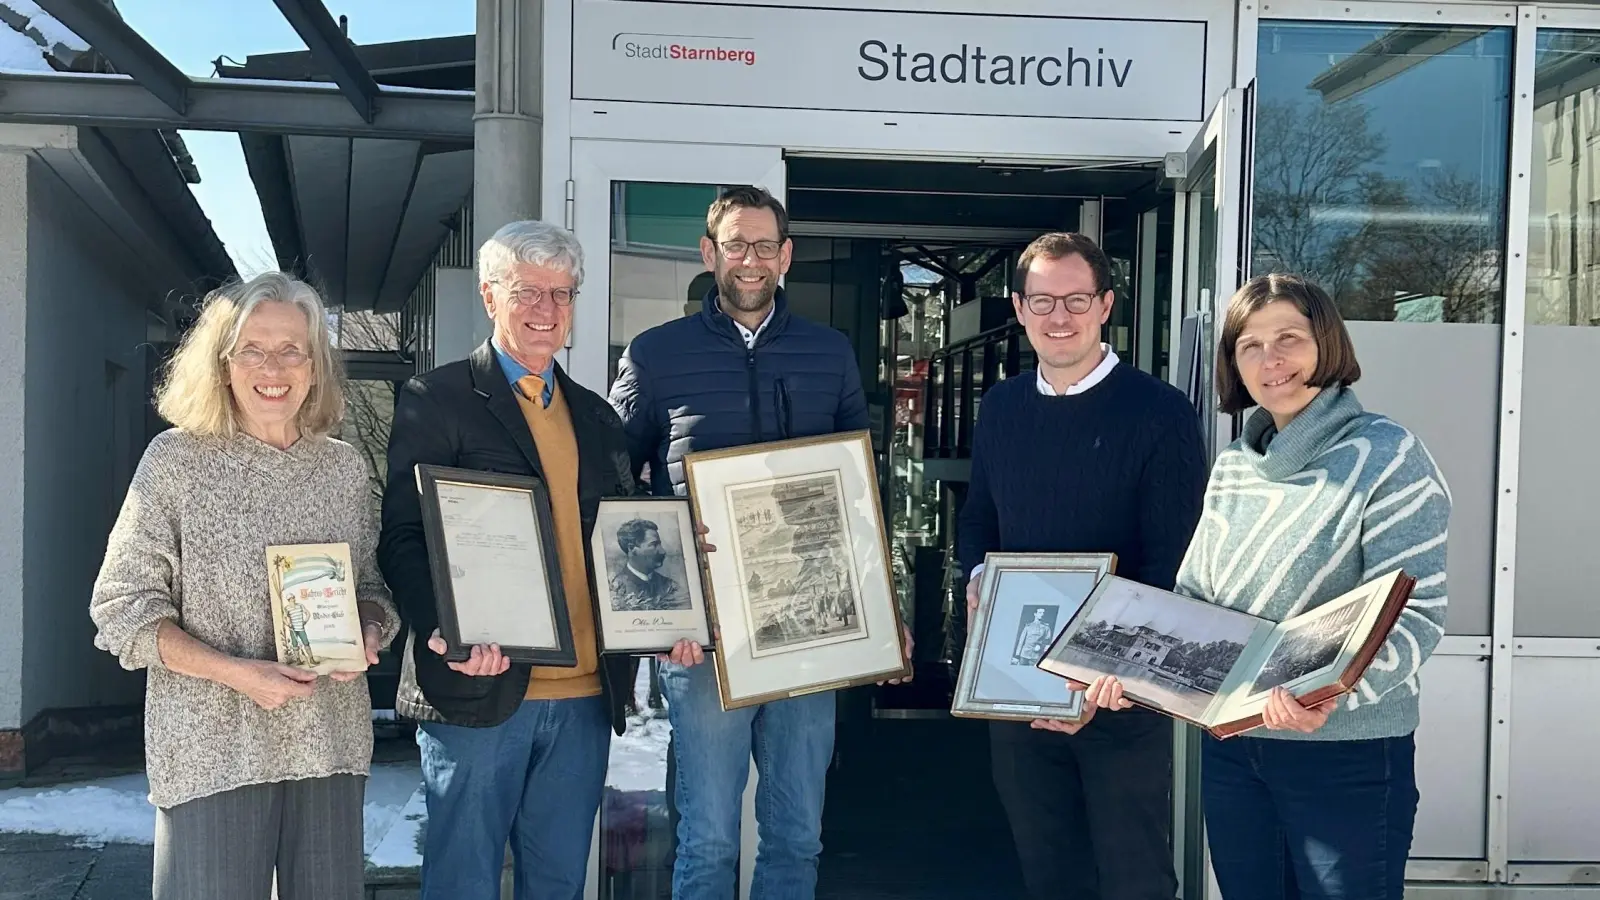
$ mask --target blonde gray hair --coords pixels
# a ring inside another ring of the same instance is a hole
[[[574,289],[582,285],[584,260],[581,246],[575,235],[562,227],[536,220],[513,221],[501,228],[481,246],[478,256],[478,274],[481,283],[495,282],[507,276],[511,267],[517,263],[525,263],[564,271],[572,276]]]
[[[325,435],[337,428],[345,413],[344,372],[329,331],[325,307],[318,293],[309,285],[280,272],[266,272],[250,280],[216,289],[205,299],[200,316],[186,334],[166,367],[155,397],[157,412],[169,423],[190,433],[231,438],[241,430],[239,413],[228,380],[228,359],[249,316],[263,303],[287,303],[306,314],[310,345],[305,348],[311,368],[311,388],[296,417],[302,434]]]

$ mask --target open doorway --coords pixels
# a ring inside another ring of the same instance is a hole
[[[956,519],[965,493],[971,430],[984,391],[999,379],[1031,373],[1035,362],[1010,301],[1018,255],[1035,236],[1050,230],[1080,230],[1097,239],[1111,259],[1116,303],[1103,338],[1123,360],[1165,378],[1168,363],[1174,197],[1158,163],[1034,166],[797,157],[788,160],[788,196],[796,258],[785,283],[794,313],[841,328],[855,345],[872,416],[886,524],[902,608],[916,640],[916,680],[908,687],[859,689],[841,693],[835,763],[829,776],[818,899],[1021,897],[1021,884],[1006,820],[990,779],[987,722],[955,719],[948,712],[965,636],[964,589],[953,555]]]

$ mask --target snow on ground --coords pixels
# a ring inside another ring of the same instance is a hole
[[[648,663],[641,662],[635,685],[635,707],[645,713],[629,717],[624,735],[612,737],[609,756],[606,786],[613,790],[622,792],[666,790],[666,759],[671,729],[664,710],[658,711],[649,709],[650,676]]]
[[[153,844],[155,813],[147,798],[148,782],[142,773],[44,788],[16,788],[0,790],[0,832],[52,834],[77,837],[85,844],[124,843]],[[415,764],[386,764],[373,766],[366,786],[364,840],[364,850],[370,855],[401,819],[402,812],[413,799],[420,800],[420,770]]]
[[[53,834],[79,838],[83,844],[128,843],[153,844],[155,813],[148,801],[148,781],[142,773],[51,786],[0,790],[0,832]],[[404,868],[420,866],[420,836],[427,819],[419,766],[415,762],[372,765],[364,795],[364,851],[373,867]],[[664,712],[648,710],[648,667],[643,667],[635,690],[639,708],[647,712],[630,718],[625,735],[612,738],[606,786],[618,795],[666,790],[666,757],[671,729]],[[0,23],[0,39],[11,30]]]

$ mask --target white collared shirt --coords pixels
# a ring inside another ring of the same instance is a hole
[[[1104,356],[1102,360],[1088,375],[1078,382],[1068,387],[1062,396],[1070,396],[1083,393],[1101,383],[1120,362],[1114,350],[1107,344],[1101,343]],[[1059,396],[1046,379],[1042,369],[1037,370],[1036,383],[1038,392],[1045,396]],[[972,571],[969,581],[977,581],[981,575],[985,564],[979,563]]]
[[[1120,362],[1114,350],[1107,344],[1102,342],[1101,346],[1104,356],[1098,366],[1080,381],[1068,387],[1062,396],[1069,396],[1083,393],[1101,383]],[[1045,376],[1042,368],[1036,370],[1037,387],[1040,393],[1046,396],[1058,396],[1056,392]]]
[[[753,348],[755,342],[759,335],[771,321],[776,309],[775,302],[769,309],[768,313],[758,328],[753,332],[746,328],[742,323],[730,316],[745,342],[747,349]]]

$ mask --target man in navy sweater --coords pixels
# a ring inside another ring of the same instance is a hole
[[[1081,234],[1053,233],[1037,238],[1020,257],[1013,303],[1039,361],[1036,374],[1003,381],[985,393],[974,433],[971,483],[959,517],[958,557],[968,573],[968,611],[976,610],[978,574],[989,551],[1115,552],[1120,576],[1170,590],[1201,511],[1208,466],[1194,409],[1180,391],[1120,361],[1099,338],[1114,302],[1109,261],[1096,244]],[[1177,890],[1170,843],[1173,724],[1153,711],[1130,710],[1083,724],[990,722],[993,778],[1011,825],[1029,896],[1037,900],[1078,897],[1106,900],[1172,900]]]

